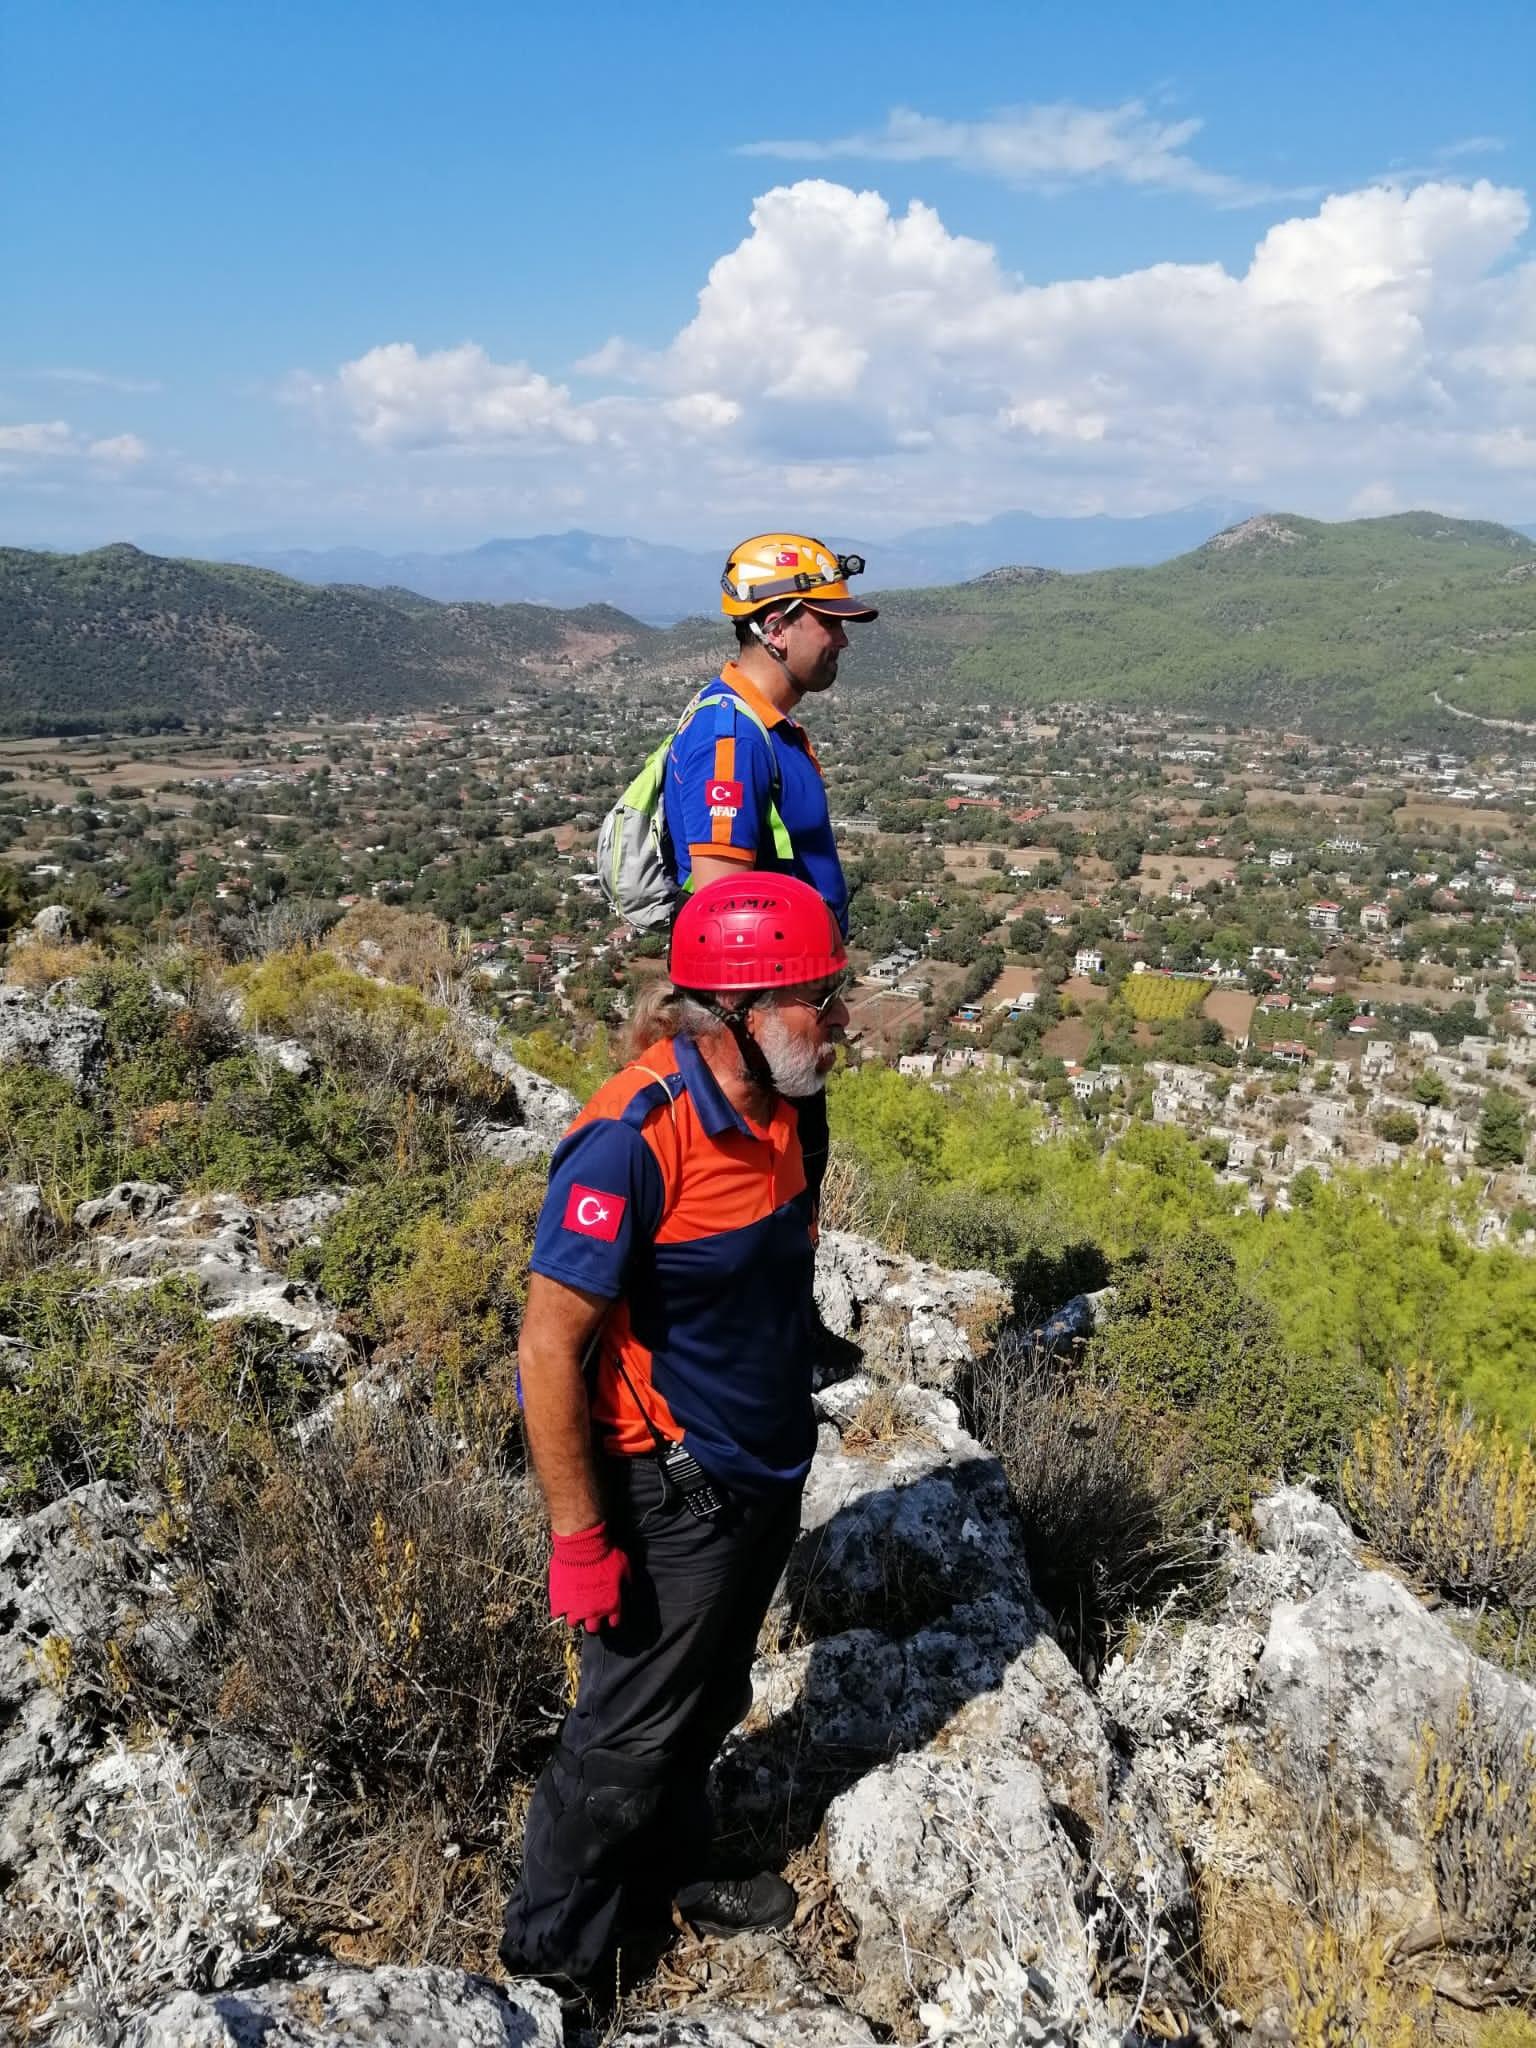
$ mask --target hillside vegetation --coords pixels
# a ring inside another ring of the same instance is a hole
[[[1261,515],[1162,566],[1069,576],[995,571],[967,584],[887,595],[848,675],[849,690],[904,688],[1032,705],[1088,700],[1330,734],[1468,732],[1455,712],[1536,723],[1536,543],[1508,528],[1417,513],[1331,525],[1288,515]],[[156,726],[240,712],[285,717],[410,709],[476,701],[529,674],[571,673],[621,653],[667,675],[716,663],[729,648],[717,618],[658,632],[605,605],[566,612],[531,604],[440,604],[405,590],[303,584],[261,569],[155,558],[122,544],[73,557],[0,549],[0,731]]]
[[[565,613],[534,605],[439,605],[406,591],[310,586],[260,569],[157,558],[124,544],[74,556],[0,549],[0,732],[154,728],[237,713],[290,717],[396,711],[479,700],[526,672],[568,667],[644,640],[648,629],[606,606]]]
[[[859,674],[1033,705],[1086,700],[1335,734],[1453,729],[1459,722],[1435,698],[1476,715],[1536,722],[1536,543],[1505,527],[1414,513],[1331,525],[1292,516],[1261,515],[1162,566],[1027,581],[987,578],[959,587],[886,596],[858,665]]]

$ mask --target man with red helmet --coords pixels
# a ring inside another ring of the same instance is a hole
[[[528,1813],[520,1888],[508,1906],[502,1956],[509,1970],[601,1984],[619,1949],[664,1934],[672,1900],[694,1924],[716,1933],[788,1925],[796,1895],[772,1872],[734,1873],[711,1864],[707,1778],[722,1739],[750,1705],[750,1668],[761,1623],[799,1527],[799,1499],[814,1447],[812,1215],[792,1098],[814,1095],[835,1059],[846,952],[837,921],[815,890],[795,877],[751,873],[702,887],[686,901],[671,934],[669,980],[637,1013],[635,1058],[596,1093],[558,1146],[537,1230],[518,1356],[526,1433],[552,1521],[551,1613],[583,1627],[579,1691]]]

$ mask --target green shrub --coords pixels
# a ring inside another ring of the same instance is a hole
[[[454,1103],[482,1112],[502,1111],[515,1103],[515,1089],[476,1056],[450,1012],[413,988],[397,986],[352,970],[326,951],[289,951],[230,970],[229,981],[240,993],[248,1021],[260,1029],[297,1037],[340,1076],[362,1086],[401,1095],[414,1091],[432,1101]]]
[[[1189,1451],[1186,1485],[1216,1506],[1242,1506],[1260,1483],[1280,1473],[1332,1472],[1349,1430],[1369,1404],[1372,1392],[1364,1378],[1330,1374],[1288,1355],[1273,1310],[1241,1284],[1233,1255],[1209,1235],[1197,1230],[1130,1272],[1121,1282],[1106,1325],[1089,1348],[1091,1373],[1156,1417],[1173,1415],[1187,1428]]]
[[[1180,1487],[1177,1434],[1167,1428],[1148,1429],[1144,1414],[1120,1393],[1085,1383],[1077,1374],[1037,1355],[1031,1337],[1014,1329],[969,1373],[961,1394],[966,1424],[1001,1461],[1016,1508],[1032,1585],[1055,1620],[1065,1648],[1091,1673],[1114,1635],[1136,1611],[1180,1585],[1201,1579],[1209,1568],[1210,1544],[1199,1528],[1199,1517]]]
[[[108,1122],[98,1110],[83,1103],[66,1081],[40,1068],[17,1064],[0,1067],[0,1180],[37,1183],[50,1206],[59,1213],[70,1212],[77,1203],[103,1191],[119,1177],[120,1157]]]
[[[200,1078],[200,1094],[190,1099],[156,1102],[128,1119],[129,1145],[123,1160],[127,1176],[236,1192],[250,1199],[275,1199],[351,1178],[373,1160],[390,1156],[391,1136],[360,1097],[329,1082],[300,1079],[247,1051],[211,1065]]]
[[[385,1335],[392,1321],[386,1298],[410,1265],[423,1218],[434,1212],[451,1211],[464,1192],[463,1183],[442,1175],[419,1175],[363,1187],[355,1192],[331,1218],[316,1245],[302,1247],[290,1264],[295,1276],[314,1281],[333,1304],[346,1311],[361,1333],[376,1338]]]
[[[524,1167],[502,1170],[491,1184],[471,1196],[456,1219],[437,1213],[424,1214],[410,1241],[410,1260],[386,1298],[392,1342],[433,1375],[438,1406],[457,1416],[467,1405],[484,1414],[488,1428],[502,1427],[515,1411],[516,1351],[535,1228],[546,1186],[544,1173]]]
[[[486,1968],[492,1960],[493,1929],[515,1869],[516,1817],[565,1703],[568,1634],[547,1617],[547,1525],[517,1437],[460,1438],[418,1413],[355,1403],[307,1440],[279,1439],[259,1483],[232,1483],[216,1443],[191,1456],[175,1525],[189,1626],[181,1656],[158,1654],[145,1702],[240,1734],[240,1755],[272,1792],[291,1791],[301,1774],[318,1779],[320,1824],[307,1835],[291,1872],[296,1901],[310,1899],[333,1931],[335,1901],[371,1934],[371,1955]],[[119,1644],[118,1677],[131,1705],[141,1680],[131,1636]]]
[[[257,1317],[208,1322],[196,1287],[176,1277],[128,1293],[106,1290],[71,1266],[43,1266],[0,1286],[0,1334],[21,1340],[22,1351],[0,1351],[0,1500],[25,1506],[97,1477],[156,1483],[197,1436],[221,1436],[233,1461],[259,1455],[274,1433],[294,1420],[318,1392],[314,1371],[293,1351],[290,1333]]]

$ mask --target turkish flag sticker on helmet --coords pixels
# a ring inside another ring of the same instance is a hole
[[[569,1192],[562,1220],[563,1228],[610,1242],[616,1239],[627,1205],[627,1198],[573,1183]]]

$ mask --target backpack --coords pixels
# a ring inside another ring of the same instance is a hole
[[[664,776],[673,744],[696,713],[712,705],[717,707],[717,728],[724,733],[735,713],[748,717],[767,743],[772,776],[769,821],[777,858],[788,863],[794,850],[778,809],[781,781],[778,759],[767,727],[741,699],[730,693],[714,693],[710,683],[690,702],[673,733],[650,754],[643,766],[606,815],[598,832],[595,866],[604,897],[615,914],[639,930],[668,929],[687,889],[679,890],[663,798]]]

